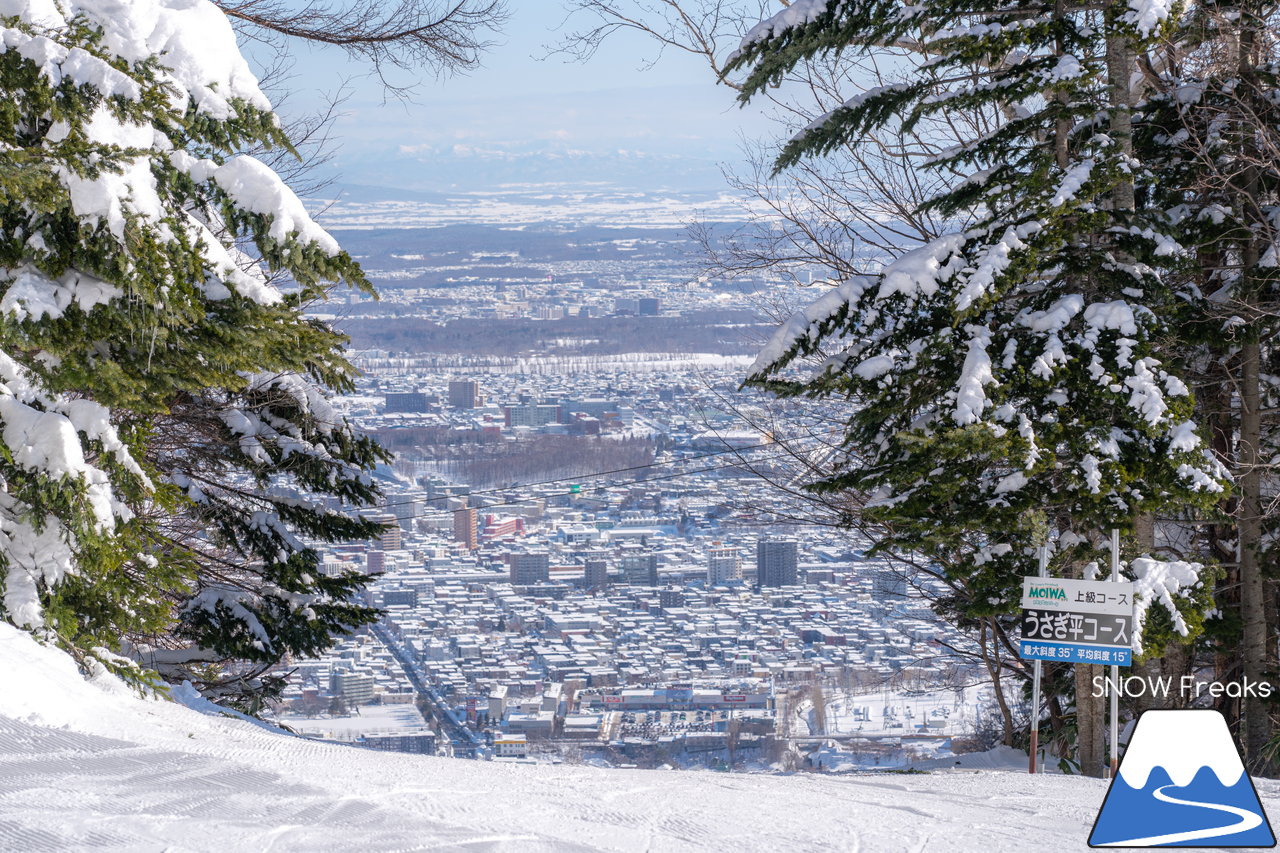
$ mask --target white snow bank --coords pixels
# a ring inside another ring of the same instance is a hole
[[[515,765],[389,754],[331,745],[274,733],[246,721],[201,713],[174,703],[139,699],[110,676],[84,682],[67,657],[0,623],[0,849],[25,851],[83,849],[216,851],[448,849],[533,851],[862,850],[1008,851],[1082,849],[1107,787],[1101,780],[989,770],[834,777],[747,775],[689,771],[604,770],[585,767]],[[1259,785],[1268,806],[1276,805],[1276,787]]]

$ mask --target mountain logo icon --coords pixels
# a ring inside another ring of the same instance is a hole
[[[1174,847],[1271,848],[1277,841],[1222,714],[1212,710],[1148,710],[1141,715],[1097,818],[1089,840],[1089,847]]]

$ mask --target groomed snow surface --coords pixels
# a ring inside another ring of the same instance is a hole
[[[1031,777],[1009,770],[964,770],[872,776],[758,775],[505,764],[390,754],[312,742],[218,714],[195,698],[190,705],[140,699],[111,677],[84,682],[69,658],[0,623],[0,850],[259,851],[408,851],[412,850],[619,851],[749,850],[788,851],[981,851],[1082,850],[1105,789],[1103,781],[1053,775]],[[1265,806],[1280,814],[1280,786],[1260,783]]]

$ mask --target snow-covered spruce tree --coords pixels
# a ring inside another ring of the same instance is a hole
[[[208,685],[248,694],[263,687],[257,676],[286,655],[313,653],[331,644],[331,633],[370,621],[373,613],[350,600],[362,584],[360,576],[322,577],[310,542],[366,538],[379,528],[344,509],[372,503],[379,495],[367,472],[385,455],[331,410],[324,393],[349,388],[353,370],[343,356],[343,337],[301,311],[335,282],[369,289],[359,267],[308,215],[297,197],[262,162],[236,152],[251,145],[289,146],[241,55],[224,14],[205,0],[0,0],[0,585],[0,617],[104,658],[145,641],[157,649],[139,659],[174,677],[197,675]],[[284,293],[268,282],[267,271],[286,274],[297,285]]]
[[[1273,1],[1191,6],[1165,36],[1158,61],[1144,67],[1142,95],[1135,108],[1135,151],[1161,177],[1148,188],[1151,206],[1165,209],[1193,259],[1184,272],[1187,299],[1195,310],[1186,315],[1180,336],[1201,369],[1197,382],[1202,420],[1211,427],[1214,449],[1234,475],[1239,487],[1221,506],[1229,522],[1210,530],[1216,555],[1231,567],[1218,592],[1221,615],[1211,626],[1218,680],[1272,681],[1276,677],[1275,637],[1277,632],[1275,531],[1274,488],[1266,485],[1280,447],[1274,416],[1279,365],[1273,339],[1280,330],[1280,41],[1280,6]],[[1259,770],[1273,729],[1270,704],[1251,698],[1222,705],[1228,715],[1242,713],[1244,745],[1252,766]]]
[[[951,601],[951,618],[1000,630],[999,621],[1016,608],[1018,577],[1030,572],[1046,519],[1060,548],[1054,569],[1079,572],[1113,525],[1132,531],[1136,520],[1173,507],[1205,505],[1224,492],[1225,474],[1204,446],[1193,420],[1193,400],[1168,337],[1188,303],[1166,273],[1185,252],[1163,210],[1139,204],[1134,187],[1156,181],[1132,155],[1130,116],[1133,59],[1156,44],[1169,7],[1035,2],[994,6],[962,0],[928,0],[918,3],[799,0],[751,31],[728,67],[745,71],[744,100],[781,80],[791,66],[831,52],[908,44],[928,58],[904,70],[902,82],[854,94],[845,104],[802,130],[781,150],[778,169],[841,145],[857,145],[863,133],[897,124],[909,128],[954,109],[989,109],[999,117],[996,129],[918,165],[955,178],[924,207],[942,217],[974,223],[893,259],[876,275],[848,278],[788,323],[756,362],[748,382],[786,396],[849,399],[847,461],[811,488],[858,491],[874,497],[867,510],[886,524],[881,546],[938,555],[969,591]],[[1196,574],[1153,559],[1133,566],[1159,592],[1205,597]],[[816,375],[798,375],[794,365],[820,348],[837,352]],[[1179,605],[1168,616],[1181,634],[1195,630],[1195,607]]]

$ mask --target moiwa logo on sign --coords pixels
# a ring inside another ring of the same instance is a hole
[[[1214,710],[1149,710],[1142,714],[1097,819],[1088,843],[1092,847],[1189,847],[1242,848],[1275,847],[1276,839],[1222,715]]]
[[[1030,586],[1025,593],[1027,597],[1035,599],[1048,599],[1066,601],[1067,597],[1064,589],[1059,586]]]

